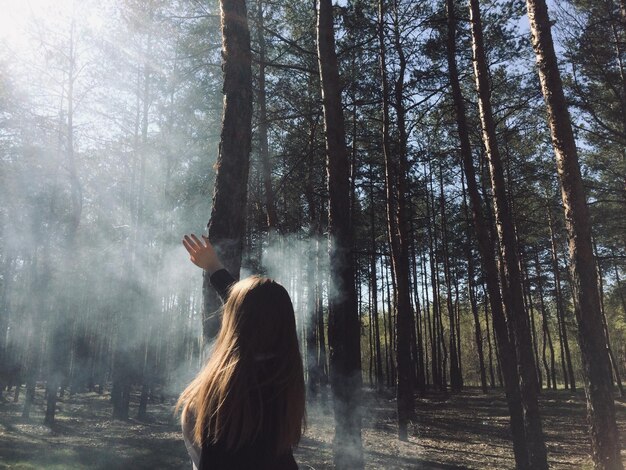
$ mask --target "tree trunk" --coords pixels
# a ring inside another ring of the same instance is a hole
[[[555,360],[554,349],[548,323],[547,312],[545,307],[543,287],[542,271],[538,251],[535,254],[535,263],[537,278],[537,285],[540,304],[540,308],[542,317],[543,341],[544,364],[546,369],[546,375],[548,379],[548,383],[550,383],[549,379],[551,376],[552,383],[552,387],[555,391],[557,387],[556,379]],[[550,366],[549,368],[546,362],[545,357],[546,339],[550,354]]]
[[[431,349],[433,385],[437,386],[440,390],[444,390],[445,386],[443,376],[443,372],[441,348],[441,344],[439,332],[440,306],[438,291],[436,250],[434,245],[435,241],[434,233],[436,233],[436,223],[434,207],[432,203],[432,172],[429,165],[428,172],[429,176],[430,186],[429,190],[426,195],[427,228],[429,256],[430,280],[432,295],[432,334]]]
[[[548,201],[546,206],[548,217],[551,245],[552,265],[555,287],[555,296],[557,316],[559,331],[559,338],[561,349],[561,359],[565,385],[565,388],[569,388],[574,392],[576,389],[575,380],[569,345],[565,320],[565,309],[561,287],[561,282],[558,261],[558,253],[553,220]]]
[[[409,217],[410,222],[411,244],[411,265],[413,298],[414,306],[416,314],[415,319],[416,350],[414,355],[416,380],[415,384],[419,393],[422,394],[425,392],[426,379],[425,381],[425,372],[424,351],[422,322],[423,312],[419,298],[417,260],[415,234],[412,217]],[[412,199],[409,196],[409,201]],[[413,213],[412,208],[410,213]]]
[[[387,328],[389,332],[387,338],[389,345],[389,360],[388,358],[389,376],[387,382],[387,386],[390,388],[394,387],[396,383],[396,363],[395,359],[396,343],[394,332],[394,328],[393,315],[394,307],[391,294],[391,286],[393,283],[393,270],[389,269],[391,262],[390,258],[389,263],[385,263],[385,256],[380,259],[384,276],[384,284],[387,304]]]
[[[429,343],[432,355],[433,351],[434,338],[431,317],[431,312],[430,301],[428,293],[428,279],[426,265],[426,256],[425,251],[422,251],[420,258],[421,259],[422,281],[423,282],[422,287],[424,303],[426,336],[426,347],[424,348],[426,357],[425,364],[426,384],[430,384],[429,370],[428,365],[428,355]],[[431,354],[431,366],[434,362],[434,358]],[[435,381],[433,376],[432,384],[434,385]],[[432,369],[434,373],[434,365]]]
[[[378,282],[376,265],[377,263],[377,256],[376,231],[375,233],[376,224],[373,192],[375,188],[370,184],[370,192],[369,196],[370,210],[370,239],[371,247],[370,270],[371,312],[374,329],[373,333],[375,348],[375,357],[376,387],[381,392],[383,384],[383,373],[380,334],[378,303]],[[373,182],[373,172],[371,172],[370,179],[370,183]]]
[[[606,314],[604,306],[604,291],[602,270],[599,262],[597,263],[598,285],[600,303],[603,325],[604,331],[607,341],[607,350],[609,357],[613,374],[622,398],[626,398],[625,393],[621,379],[621,375],[619,369],[619,365],[616,361],[611,345]],[[594,254],[597,260],[597,254],[594,243]]]
[[[537,376],[527,315],[524,309],[523,296],[513,221],[507,198],[502,162],[496,138],[496,129],[490,102],[489,74],[483,41],[483,34],[478,0],[470,0],[470,18],[474,67],[483,135],[490,172],[497,229],[502,255],[503,267],[507,286],[504,290],[505,294],[505,304],[508,308],[509,324],[513,329],[520,376],[520,387],[525,416],[525,425],[530,468],[541,470],[548,468],[547,456],[537,396],[538,392]]]
[[[492,389],[496,387],[495,383],[495,379],[493,361],[493,351],[490,331],[488,309],[489,303],[487,295],[487,290],[485,286],[483,286],[484,303],[484,307],[486,330],[486,334],[488,345],[489,370],[490,378],[490,386]],[[521,403],[520,406],[520,414],[521,412]]]
[[[551,27],[545,0],[527,0],[527,6],[532,38],[542,90],[545,100],[560,184],[568,236],[571,273],[582,358],[591,434],[593,460],[597,469],[623,469],[620,454],[620,443],[616,420],[609,360],[606,350],[606,339],[603,332],[596,271],[592,245],[590,220],[570,118],[563,90],[551,33]]]
[[[537,331],[535,325],[535,317],[534,313],[535,311],[530,285],[530,280],[527,265],[524,256],[524,251],[523,248],[520,252],[520,268],[522,273],[524,296],[525,294],[527,310],[530,320],[530,326],[535,360],[539,393],[543,386],[543,379],[540,364],[538,349]]]
[[[345,142],[345,129],[341,98],[341,87],[335,45],[332,4],[331,0],[320,0],[318,8],[317,31],[318,60],[322,91],[327,159],[329,202],[328,222],[330,262],[329,316],[330,376],[334,400],[335,424],[335,434],[333,442],[334,464],[339,469],[363,469],[363,451],[362,447],[360,401],[362,383],[360,357],[360,328],[356,300],[353,257],[351,251],[353,238],[350,211],[350,183],[349,179],[350,165]]]
[[[530,469],[528,452],[523,419],[523,413],[520,390],[516,370],[516,357],[514,348],[509,339],[498,280],[498,269],[493,254],[493,243],[481,210],[482,202],[478,189],[473,163],[464,101],[461,90],[456,63],[456,20],[453,0],[446,0],[448,21],[447,58],[461,148],[461,156],[470,199],[473,220],[479,247],[479,251],[485,274],[486,283],[500,358],[503,364],[504,380],[507,402],[511,418],[511,427],[516,464],[518,469]]]
[[[439,193],[441,217],[441,227],[443,254],[444,274],[444,280],[446,287],[446,304],[448,312],[449,324],[450,331],[449,336],[450,368],[450,384],[452,392],[459,392],[461,389],[461,374],[459,364],[459,356],[457,353],[457,334],[456,317],[452,300],[451,276],[450,267],[450,257],[448,248],[447,231],[447,224],[443,178],[443,171],[440,164],[439,172],[440,194]]]
[[[468,230],[465,251],[466,251],[467,267],[468,289],[468,296],[474,321],[475,337],[477,349],[477,353],[479,362],[479,368],[481,383],[481,387],[484,394],[488,393],[483,347],[483,341],[480,323],[479,314],[474,285],[475,283],[474,262],[472,250],[471,225],[468,209],[464,172],[461,172],[461,183],[463,202],[463,211]],[[456,66],[455,56],[453,58]]]
[[[278,220],[274,200],[274,192],[272,187],[271,174],[271,168],[268,144],[268,124],[266,100],[266,77],[265,73],[266,61],[266,46],[264,32],[264,15],[263,10],[264,0],[258,0],[257,7],[257,25],[258,59],[259,69],[257,98],[259,117],[258,127],[259,141],[259,156],[262,170],[267,228],[271,238],[271,233],[277,229]]]
[[[74,248],[74,242],[82,214],[82,189],[78,177],[75,159],[73,118],[74,114],[74,86],[77,75],[75,43],[75,19],[71,19],[67,59],[68,63],[67,86],[67,120],[65,127],[66,147],[65,145],[66,166],[70,179],[71,205],[63,255],[66,262],[66,269],[72,274],[76,258],[73,252]],[[54,424],[56,411],[57,391],[62,382],[63,366],[69,357],[64,354],[66,345],[69,339],[66,333],[62,333],[54,323],[52,327],[53,334],[50,340],[49,351],[57,360],[48,360],[49,365],[48,369],[49,379],[47,386],[47,404],[44,422],[49,425]],[[56,322],[67,327],[69,315],[67,301],[60,308]]]
[[[208,237],[214,245],[225,267],[235,278],[239,278],[244,233],[251,138],[252,100],[252,84],[250,38],[245,0],[220,0],[221,16],[223,71],[224,79],[223,90],[224,96],[222,126],[216,169],[216,178],[211,215],[208,225]],[[203,337],[205,344],[215,337],[220,327],[220,318],[218,313],[220,302],[209,281],[209,274],[205,271],[203,282]]]
[[[400,440],[408,440],[408,423],[414,407],[412,387],[413,379],[411,360],[411,305],[410,296],[408,234],[406,216],[406,134],[402,113],[397,112],[400,139],[398,152],[395,159],[391,152],[389,108],[389,99],[390,91],[387,78],[386,59],[386,47],[384,38],[385,12],[385,0],[379,0],[379,22],[378,26],[383,103],[383,152],[385,164],[385,175],[387,194],[387,223],[392,265],[394,273],[394,303],[397,311],[396,332],[397,407],[398,427],[398,436]],[[401,59],[398,80],[395,85],[395,107],[397,111],[403,109],[402,88],[406,63]]]

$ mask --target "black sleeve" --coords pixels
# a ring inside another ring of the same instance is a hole
[[[221,298],[224,303],[227,300],[230,286],[236,282],[236,279],[225,269],[220,269],[212,274],[210,277],[210,284],[214,287],[218,294]]]

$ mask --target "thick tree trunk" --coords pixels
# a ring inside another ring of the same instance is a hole
[[[350,165],[345,142],[345,128],[341,100],[341,87],[335,45],[332,4],[331,0],[320,0],[318,5],[317,34],[318,57],[322,91],[326,144],[329,199],[329,240],[330,262],[329,320],[330,372],[335,414],[334,463],[338,469],[358,469],[363,467],[363,453],[361,435],[361,421],[360,400],[362,383],[360,357],[360,328],[356,300],[353,257],[351,251],[353,239],[350,212]]]
[[[224,78],[223,91],[224,95],[222,127],[216,169],[216,178],[211,216],[208,225],[208,236],[216,248],[225,267],[238,279],[239,274],[244,236],[250,147],[251,143],[252,87],[250,39],[245,0],[220,0],[221,15],[223,71]],[[205,271],[203,283],[203,336],[205,344],[215,337],[220,328],[220,318],[218,312],[220,301],[209,283],[209,274]]]
[[[546,103],[549,124],[554,148],[569,241],[570,262],[581,351],[591,433],[593,460],[597,469],[615,470],[623,468],[620,456],[620,443],[616,420],[609,360],[606,350],[606,339],[603,332],[595,264],[592,245],[590,220],[572,127],[563,90],[551,33],[551,27],[545,0],[527,0],[527,6],[532,38],[542,90]]]
[[[485,146],[489,165],[494,201],[494,206],[498,236],[502,253],[502,265],[505,275],[507,286],[504,290],[510,328],[513,329],[520,376],[520,387],[524,412],[529,461],[531,468],[541,470],[548,468],[546,450],[537,396],[538,388],[536,368],[527,316],[524,307],[521,279],[513,221],[506,192],[503,168],[496,137],[496,129],[490,102],[489,74],[484,46],[479,4],[478,0],[470,0],[470,15],[474,69],[479,101],[479,109]]]
[[[493,243],[481,210],[482,202],[476,181],[475,169],[473,165],[465,107],[460,85],[456,63],[456,21],[453,0],[447,0],[446,5],[448,17],[448,30],[447,53],[449,71],[461,148],[461,154],[463,169],[465,173],[473,220],[479,247],[479,251],[485,274],[486,284],[498,346],[499,356],[503,364],[504,380],[507,401],[511,418],[511,426],[516,464],[518,469],[530,469],[527,445],[523,419],[523,413],[520,390],[516,370],[516,357],[514,348],[509,339],[498,280],[498,269],[493,254]]]

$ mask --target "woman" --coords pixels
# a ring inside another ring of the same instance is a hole
[[[203,241],[193,235],[184,237],[183,243],[193,263],[209,272],[211,283],[225,302],[223,309],[222,322],[211,356],[202,370],[180,396],[176,409],[182,408],[183,437],[195,468],[216,470],[257,469],[289,470],[298,468],[291,450],[299,441],[304,423],[305,401],[303,370],[296,332],[294,311],[289,295],[281,285],[268,278],[253,276],[238,282],[225,270],[208,239],[203,236]]]

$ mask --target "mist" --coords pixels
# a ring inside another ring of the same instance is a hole
[[[107,389],[120,357],[132,361],[132,386],[149,383],[147,393],[177,395],[201,362],[201,274],[188,260],[180,241],[184,233],[202,230],[209,212],[214,172],[208,155],[215,152],[221,111],[219,89],[199,91],[198,81],[211,79],[211,69],[197,71],[190,48],[220,45],[216,20],[205,14],[193,15],[193,5],[138,4],[122,6],[117,2],[67,2],[31,2],[30,7],[3,1],[3,49],[0,58],[2,165],[0,191],[0,263],[1,267],[2,386],[25,383],[28,390],[51,375],[58,378],[61,389],[76,393]],[[201,42],[184,43],[183,36],[197,26],[205,29]],[[203,59],[219,61],[218,50]]]
[[[392,2],[335,1],[329,6],[338,64],[338,111],[345,129],[334,154],[327,141],[328,96],[321,92],[318,2],[246,1],[250,37],[252,122],[247,181],[221,189],[221,197],[245,194],[242,214],[217,214],[222,221],[239,215],[246,221],[238,235],[214,241],[241,259],[240,279],[259,273],[284,285],[293,302],[306,383],[308,428],[294,454],[301,468],[334,468],[338,454],[369,468],[512,468],[517,462],[511,435],[507,381],[506,346],[516,336],[512,305],[527,317],[527,358],[541,394],[528,398],[540,411],[550,465],[590,466],[583,386],[587,384],[576,279],[573,275],[566,215],[523,3],[504,0],[482,3],[489,95],[505,176],[502,191],[495,191],[476,92],[472,35],[465,2],[399,0]],[[210,356],[214,338],[203,337],[203,271],[193,264],[181,242],[185,234],[207,235],[214,202],[218,156],[223,154],[226,94],[220,1],[140,0],[0,0],[0,465],[37,468],[178,468],[189,464],[173,405]],[[624,49],[624,34],[618,10],[576,1],[563,6],[547,2],[555,23],[556,50],[575,132],[593,239],[593,264],[601,306],[599,328],[606,339],[608,393],[615,395],[616,432],[626,433],[623,378],[626,374],[626,318],[623,121]],[[509,238],[519,266],[518,303],[493,302],[490,293],[506,294],[508,282],[495,195],[504,193],[514,237]],[[468,143],[461,139],[450,64],[456,64]],[[354,291],[332,284],[347,264]],[[349,256],[340,267],[330,247],[345,242]],[[331,169],[342,168],[342,197],[335,198],[338,179]],[[340,218],[330,213],[336,198],[345,211]],[[474,203],[483,218],[483,227],[475,226]],[[500,263],[500,272],[490,273],[491,258]],[[493,312],[502,310],[504,335]],[[456,4],[457,26],[447,23]]]

